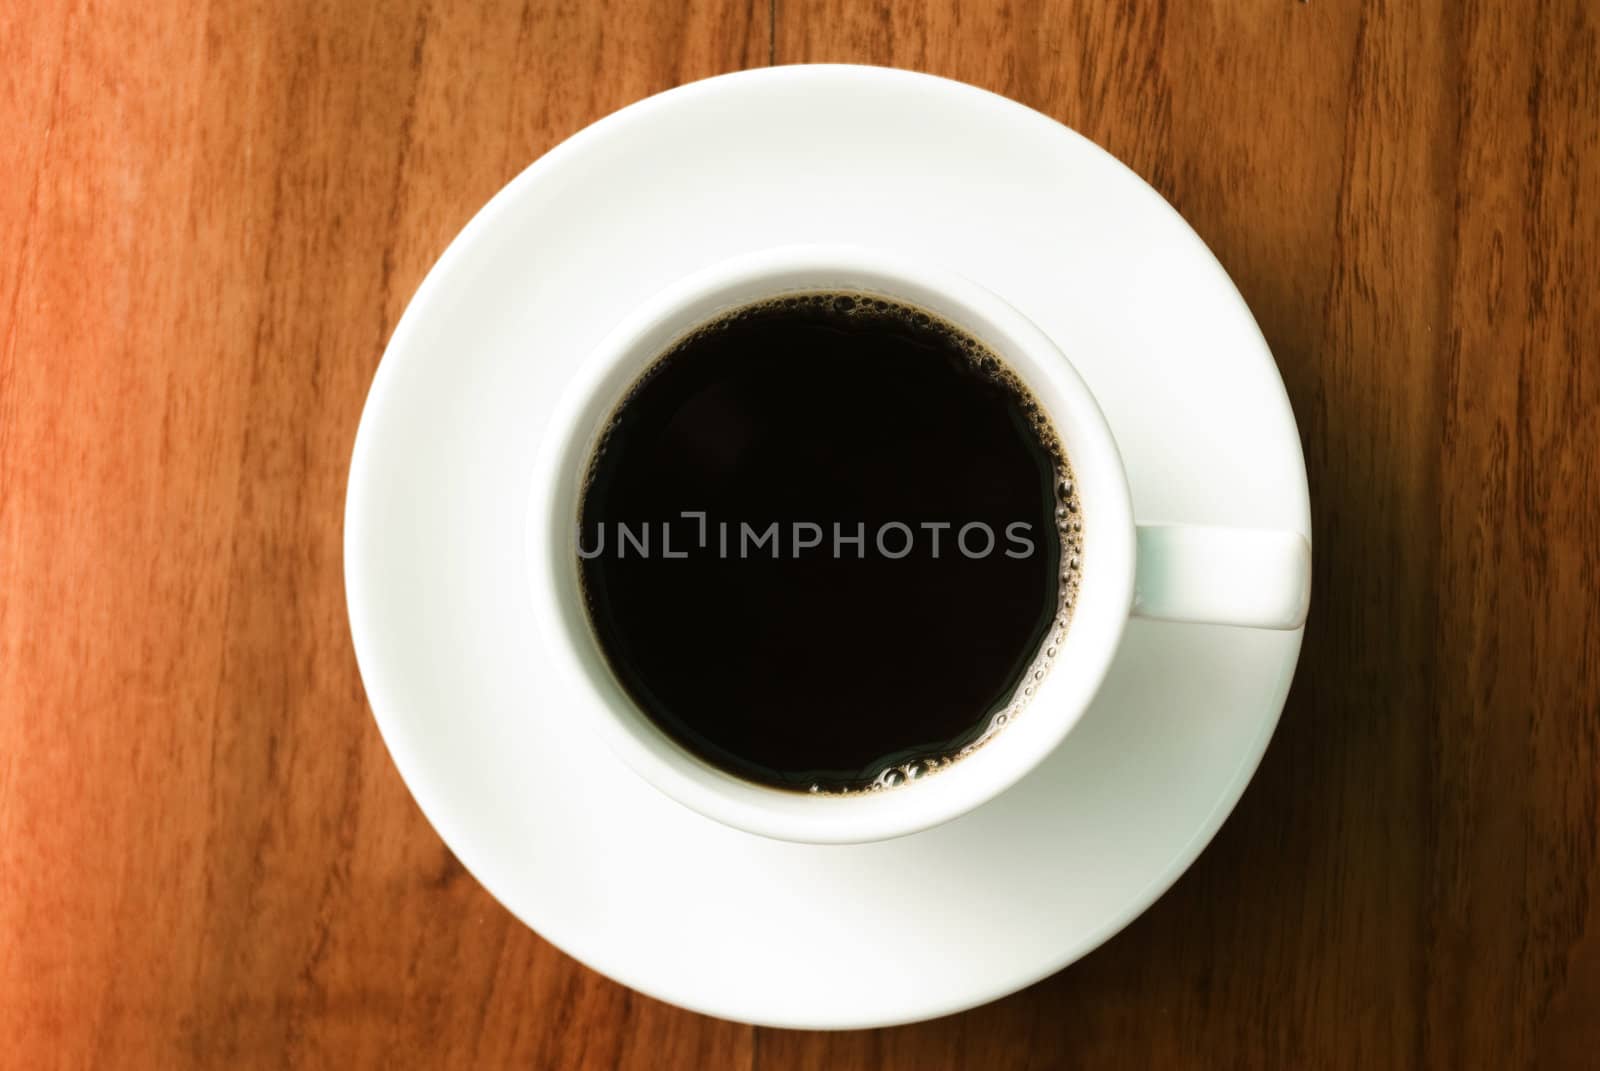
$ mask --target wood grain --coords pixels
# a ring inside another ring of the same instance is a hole
[[[0,10],[0,784],[0,1067],[456,1066],[761,1068],[1282,1067],[1588,1067],[1600,1045],[1600,255],[1600,11],[1586,2],[934,2],[765,0],[314,3],[22,0]],[[1234,276],[1274,349],[1301,422],[1313,492],[1318,576],[1304,659],[1279,733],[1240,808],[1180,885],[1101,951],[1031,990],[955,1018],[892,1030],[827,1035],[750,1029],[674,1010],[593,975],[517,924],[465,875],[410,803],[368,716],[344,621],[339,524],[349,447],[367,384],[391,327],[432,258],[493,190],[558,140],[628,101],[690,79],[771,62],[853,61],[917,67],[1003,92],[1063,120],[1117,153],[1179,207]]]

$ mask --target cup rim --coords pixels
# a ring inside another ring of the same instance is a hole
[[[525,544],[528,588],[545,667],[563,697],[564,711],[590,725],[629,768],[671,799],[731,827],[782,840],[833,845],[890,839],[944,824],[1002,793],[1042,763],[1081,718],[1110,668],[1128,618],[1134,590],[1135,536],[1130,493],[1114,438],[1094,397],[1066,357],[1034,323],[986,287],[951,270],[873,249],[844,245],[794,245],[770,248],[716,262],[667,286],[630,312],[590,353],[558,400],[538,449],[528,498]],[[812,795],[744,781],[687,751],[642,714],[614,677],[594,637],[579,596],[576,539],[579,486],[601,427],[640,373],[682,335],[725,310],[786,292],[829,289],[876,292],[928,309],[981,339],[1012,367],[1048,413],[1073,467],[1083,526],[1084,566],[1073,614],[1054,664],[1026,708],[988,743],[952,766],[896,788],[842,795]]]

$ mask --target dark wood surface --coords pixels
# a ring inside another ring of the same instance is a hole
[[[1600,208],[1600,8],[1585,2],[941,2],[398,0],[385,4],[226,0],[9,0],[0,24],[0,1065],[19,1067],[341,1067],[824,1068],[1600,1066]],[[409,800],[368,716],[347,633],[341,581],[341,510],[349,449],[366,387],[397,315],[448,238],[523,165],[603,113],[684,81],[749,65],[847,60],[921,68],[1006,93],[1070,124],[1115,152],[1178,206],[1234,276],[1272,345],[1302,424],[1314,501],[1317,595],[1301,668],[1280,730],[1239,809],[1190,873],[1146,915],[1081,963],[1017,996],[951,1019],[886,1031],[828,1035],[752,1029],[692,1015],[636,995],[572,962],[518,924],[463,873]]]

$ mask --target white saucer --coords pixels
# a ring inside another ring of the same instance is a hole
[[[783,1026],[833,1028],[883,1025],[942,1015],[997,998],[1052,973],[1105,941],[1163,893],[1206,845],[1241,794],[1275,726],[1297,658],[1301,634],[1134,622],[1100,697],[1060,750],[1017,788],[962,820],[899,841],[850,847],[799,846],[736,833],[666,800],[631,774],[543,688],[525,600],[522,529],[532,453],[550,400],[598,338],[634,304],[683,273],[740,252],[798,241],[873,244],[953,266],[1007,297],[1056,339],[1100,398],[1128,466],[1138,520],[1310,530],[1306,481],[1295,423],[1270,353],[1236,290],[1198,238],[1157,194],[1096,146],[1027,107],[955,82],[876,68],[820,66],[760,70],[700,82],[649,99],[596,123],[546,155],[498,194],[444,253],[401,319],[379,370],[358,432],[346,508],[346,574],[354,642],[372,706],[393,759],[424,812],[465,866],[520,919],[588,966],[659,999],[725,1018]]]

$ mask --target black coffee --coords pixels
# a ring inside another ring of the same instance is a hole
[[[786,296],[728,313],[681,340],[649,368],[616,410],[591,463],[578,521],[580,569],[593,631],[615,675],[644,713],[681,746],[745,780],[803,791],[838,791],[890,786],[945,765],[988,739],[1031,695],[1067,625],[1082,541],[1068,463],[1044,415],[1011,371],[981,343],[924,311],[859,293]]]

